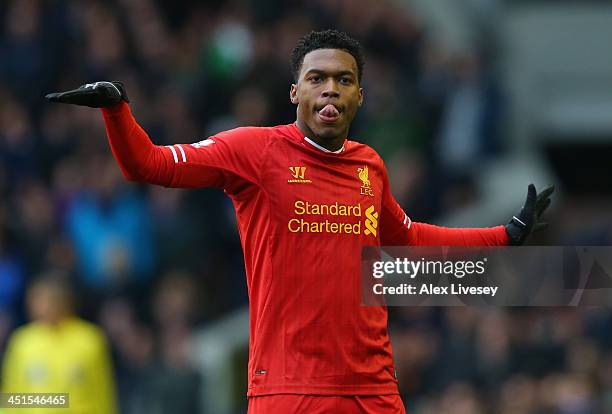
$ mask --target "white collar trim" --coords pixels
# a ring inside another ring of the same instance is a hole
[[[328,149],[321,146],[309,138],[308,137],[304,137],[305,140],[310,144],[316,148],[324,152],[329,153],[333,153],[338,154],[343,152],[344,150],[344,144],[339,150],[333,151],[332,151]]]

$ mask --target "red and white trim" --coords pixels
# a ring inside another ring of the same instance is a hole
[[[183,162],[186,162],[186,155],[184,150],[180,144],[178,144],[176,145],[181,153]]]
[[[408,229],[412,228],[411,227],[412,222],[410,218],[408,217],[406,213],[403,214],[405,214],[405,218],[404,219],[403,224],[407,226]]]
[[[333,151],[321,146],[309,138],[304,136],[304,140],[313,146],[321,151],[328,153],[332,153],[337,154],[342,153],[344,150],[344,144],[339,150]]]
[[[170,149],[173,155],[174,161],[175,163],[179,163],[179,157],[175,147],[177,147],[181,154],[181,158],[182,162],[187,162],[186,159],[186,154],[184,150],[180,144],[175,144],[177,145],[169,146],[165,146]]]

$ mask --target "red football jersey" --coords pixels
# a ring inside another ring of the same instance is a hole
[[[127,104],[123,103],[113,108],[103,110],[111,147],[127,179],[173,187],[196,187],[213,186],[221,188],[231,197],[235,208],[245,262],[250,308],[250,337],[248,379],[248,396],[285,393],[329,395],[381,395],[398,393],[387,326],[387,308],[360,306],[361,248],[367,245],[507,245],[507,237],[503,226],[483,229],[449,229],[411,221],[391,195],[386,170],[382,160],[372,148],[347,139],[340,153],[330,152],[310,141],[294,124],[271,127],[246,127],[220,133],[197,143],[156,147],[134,119]]]

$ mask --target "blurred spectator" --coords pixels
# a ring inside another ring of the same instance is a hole
[[[440,402],[437,412],[441,414],[484,414],[485,411],[476,391],[473,387],[465,383],[458,383],[447,389]]]
[[[439,152],[443,167],[449,170],[450,174],[469,171],[475,174],[479,171],[472,171],[473,167],[482,165],[485,159],[498,150],[498,137],[496,131],[499,120],[499,94],[486,71],[486,67],[481,56],[475,52],[458,58],[451,62],[452,72],[449,74],[451,81],[447,102],[443,114],[437,151]]]
[[[71,288],[61,274],[42,275],[30,285],[27,292],[27,305],[32,321],[16,330],[11,336],[3,362],[2,388],[3,392],[46,392],[69,393],[69,409],[64,410],[68,413],[88,413],[113,414],[116,410],[114,376],[104,335],[99,328],[75,316],[72,307],[73,301]],[[39,412],[50,412],[54,410],[42,410]]]
[[[7,98],[6,102],[0,100],[0,161],[4,166],[7,177],[7,184],[14,189],[19,187],[22,182],[39,174],[37,156],[35,148],[37,138],[33,129],[32,121],[26,108],[17,101]]]
[[[38,271],[45,267],[45,253],[50,241],[56,230],[54,218],[54,209],[52,196],[48,189],[39,181],[31,181],[23,183],[18,194],[14,198],[15,205],[13,211],[15,215],[13,225],[17,233],[20,246],[27,246],[27,250],[23,250],[24,261],[27,265],[27,269],[30,273]]]
[[[200,375],[192,366],[192,362],[188,359],[192,327],[194,322],[197,291],[193,279],[190,275],[174,271],[162,278],[154,294],[152,308],[156,329],[152,329],[144,323],[128,301],[121,298],[111,299],[104,304],[102,310],[102,322],[117,353],[118,379],[122,412],[127,414],[147,412],[196,414],[200,412]]]
[[[159,413],[169,414],[177,412],[188,414],[196,414],[200,412],[200,375],[193,367],[193,363],[188,356],[193,354],[190,349],[191,335],[193,325],[196,314],[195,306],[200,296],[192,275],[178,272],[174,272],[165,276],[159,284],[154,296],[153,311],[157,329],[159,347],[155,371],[144,384],[151,408],[148,412],[155,406]],[[151,401],[150,395],[156,395],[156,401]]]
[[[1,352],[10,331],[18,321],[19,311],[18,307],[21,303],[25,280],[24,273],[18,256],[13,252],[7,251],[7,235],[2,226],[0,218],[0,318],[0,352]]]
[[[148,208],[140,194],[124,185],[119,171],[113,160],[108,157],[95,158],[89,166],[87,186],[73,200],[66,217],[66,228],[75,245],[79,261],[80,272],[86,285],[106,292],[119,287],[132,287],[151,276],[154,260],[151,225]]]

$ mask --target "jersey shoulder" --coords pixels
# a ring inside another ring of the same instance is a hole
[[[284,135],[285,131],[288,130],[289,125],[278,125],[276,126],[242,126],[222,131],[211,136],[214,137],[239,136],[257,138],[264,138],[277,136]]]
[[[277,140],[282,137],[290,135],[288,125],[279,125],[277,126],[267,126],[263,127],[259,126],[243,126],[219,132],[211,136],[207,139],[194,144],[197,145],[205,145],[213,143],[217,141],[231,142],[236,143],[240,142],[246,145],[255,145],[261,147]]]
[[[42,323],[34,321],[21,326],[14,330],[8,340],[7,347],[11,349],[11,355],[26,355],[32,351],[32,350],[37,348],[37,344],[47,344],[49,336],[49,328]]]
[[[26,344],[32,340],[35,340],[40,334],[42,330],[40,324],[36,323],[29,323],[19,327],[14,330],[9,339],[10,343],[14,346],[18,346],[22,344]]]
[[[74,317],[69,319],[66,324],[73,334],[81,335],[85,338],[96,341],[105,337],[103,332],[101,328],[94,324],[90,322],[83,319],[76,317]]]
[[[87,341],[96,342],[100,340],[104,340],[105,336],[101,328],[92,323],[76,317],[71,317],[61,323],[61,329],[65,335],[72,336],[77,336]],[[11,339],[11,343],[24,344],[40,340],[42,338],[51,337],[50,333],[52,328],[40,322],[33,321],[14,330]]]
[[[382,167],[384,167],[384,162],[382,158],[378,152],[370,146],[366,144],[351,140],[347,140],[345,150],[349,151],[356,156],[363,158],[368,161],[374,164],[378,164]]]

